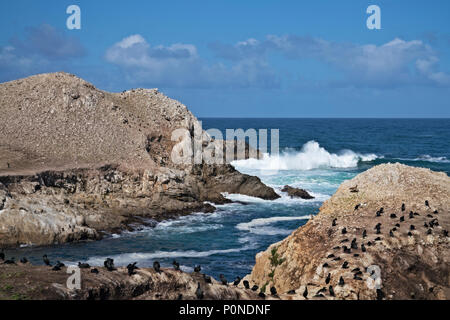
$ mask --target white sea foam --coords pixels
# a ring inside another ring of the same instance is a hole
[[[446,157],[434,157],[427,154],[423,155],[420,155],[419,157],[412,159],[405,159],[403,160],[416,161],[423,161],[441,163],[450,163],[450,159],[449,161]]]
[[[141,252],[129,253],[125,253],[117,255],[109,256],[108,257],[114,259],[115,265],[121,266],[126,265],[133,262],[143,262],[150,261],[153,259],[176,258],[183,257],[187,257],[191,258],[196,257],[205,257],[218,254],[223,254],[251,250],[256,247],[253,245],[248,245],[243,247],[218,250],[197,251],[193,250],[179,251],[159,251],[148,253]],[[86,262],[92,265],[103,265],[103,263],[107,257],[106,256],[95,256],[89,258]]]
[[[305,216],[299,216],[295,217],[285,216],[274,217],[264,218],[259,218],[251,220],[250,222],[240,223],[236,227],[237,229],[260,235],[271,235],[288,234],[292,231],[288,230],[271,227],[266,226],[277,222],[284,221],[303,220],[307,220],[311,218],[310,214]]]
[[[302,149],[298,152],[290,151],[285,151],[278,155],[271,155],[265,154],[263,159],[250,159],[233,161],[232,165],[239,169],[252,169],[272,171],[281,170],[308,170],[320,168],[348,168],[357,167],[359,161],[372,161],[380,157],[374,154],[362,154],[349,150],[343,150],[337,154],[328,152],[325,148],[321,147],[317,141],[309,141],[303,145]]]

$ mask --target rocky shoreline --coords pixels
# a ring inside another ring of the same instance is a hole
[[[275,199],[279,197],[272,188],[267,187],[256,177],[242,174],[228,164],[188,163],[173,163],[171,159],[172,150],[177,142],[189,147],[198,131],[204,142],[225,146],[221,141],[214,141],[201,127],[198,121],[182,104],[163,95],[156,90],[135,89],[118,93],[109,93],[97,89],[91,84],[65,72],[33,76],[28,78],[0,84],[0,213],[0,248],[22,245],[44,245],[85,240],[101,239],[105,233],[129,230],[135,226],[171,218],[195,212],[211,212],[215,209],[213,205],[229,202],[221,193],[237,193],[267,199]],[[173,141],[172,134],[175,130],[185,130],[188,140]],[[248,145],[244,157],[252,155]]]

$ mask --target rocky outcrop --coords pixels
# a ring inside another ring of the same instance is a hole
[[[165,96],[156,90],[137,89],[116,93],[103,92],[84,80],[65,73],[40,75],[0,84],[0,191],[0,246],[12,246],[22,244],[49,244],[99,238],[106,232],[118,232],[138,224],[144,224],[196,211],[214,211],[212,204],[228,202],[221,193],[238,193],[270,200],[280,197],[256,177],[241,174],[228,164],[216,164],[200,159],[181,162],[173,161],[173,150],[196,150],[196,141],[202,147],[210,145],[223,147],[225,142],[211,139],[206,132],[201,130],[200,124],[184,105]],[[253,153],[247,146],[245,155],[249,156]]]
[[[206,282],[202,273],[188,273],[162,268],[160,273],[148,268],[139,268],[130,276],[126,267],[120,267],[113,271],[108,271],[102,267],[95,267],[99,273],[90,272],[94,267],[80,270],[81,289],[69,289],[66,282],[70,276],[67,272],[67,268],[63,267],[58,271],[53,271],[51,267],[18,263],[13,265],[0,264],[0,275],[2,282],[0,289],[0,300],[7,300],[142,300],[198,300],[196,292],[199,284],[205,300],[218,300],[259,299],[258,293],[250,290],[245,290],[242,285],[236,287],[232,285],[223,285],[211,277],[210,282]]]
[[[274,244],[256,256],[256,264],[248,278],[252,284],[269,287],[274,285],[283,299],[304,299],[303,293],[309,299],[450,299],[450,240],[448,233],[450,226],[450,178],[444,173],[397,164],[383,164],[370,169],[343,183],[332,197],[324,203],[317,215],[282,241]],[[359,192],[353,191],[356,184]]]
[[[290,187],[292,186],[285,185],[281,191],[284,192],[285,192],[292,198],[299,198],[308,200],[309,199],[314,199],[314,197],[309,194],[306,190],[298,188]]]

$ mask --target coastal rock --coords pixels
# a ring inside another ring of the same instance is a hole
[[[332,197],[323,204],[317,215],[285,239],[272,245],[265,251],[257,254],[256,263],[251,274],[246,277],[252,284],[268,287],[275,286],[282,299],[304,299],[303,295],[306,287],[309,299],[450,299],[450,239],[447,232],[450,227],[450,179],[445,173],[432,171],[428,169],[411,167],[397,163],[378,165],[343,183]],[[351,192],[351,187],[358,185],[358,192]],[[295,290],[296,294],[287,294],[291,290]],[[330,294],[329,286],[334,290]]]
[[[99,90],[87,82],[65,72],[39,75],[0,84],[0,222],[0,246],[16,246],[20,244],[32,244],[41,245],[91,239],[99,239],[106,233],[116,233],[152,219],[158,221],[195,212],[210,212],[215,209],[210,203],[227,203],[221,193],[239,193],[265,199],[275,199],[279,197],[273,189],[263,184],[259,178],[239,173],[229,164],[208,163],[201,159],[198,164],[192,161],[174,162],[172,153],[177,147],[191,149],[195,139],[203,138],[202,143],[223,147],[224,141],[214,140],[202,129],[198,120],[182,104],[163,95],[156,89],[135,89],[118,93],[110,93]],[[244,156],[259,155],[247,145]],[[183,134],[181,141],[176,134],[180,129]]]
[[[312,199],[314,199],[314,197],[309,194],[306,190],[298,188],[290,187],[292,186],[285,185],[281,191],[283,192],[287,192],[288,195],[292,198]]]

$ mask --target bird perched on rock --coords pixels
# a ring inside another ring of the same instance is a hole
[[[344,286],[345,284],[343,277],[341,276],[339,280],[339,286]]]
[[[358,210],[361,205],[362,204],[357,204],[354,209],[354,210]]]
[[[194,272],[199,273],[201,271],[201,267],[202,266],[198,265],[194,267]]]
[[[375,227],[374,229],[376,230],[376,234],[380,234],[381,232],[381,223],[378,223]]]
[[[5,256],[3,248],[0,252],[0,260],[3,260],[1,261],[5,260]]]
[[[172,264],[175,271],[179,271],[180,269],[180,264],[175,260],[173,260]]]
[[[355,268],[351,271],[354,272],[359,272],[360,270],[360,268],[358,267],[356,268]]]
[[[410,225],[410,230],[415,230],[415,226],[414,225]]]
[[[87,263],[83,263],[79,262],[78,265],[79,268],[81,269],[85,269],[90,268],[90,265]]]
[[[410,238],[413,234],[410,232],[408,232],[409,233],[407,234]]]
[[[345,261],[342,266],[343,269],[348,269],[348,263],[349,262]]]
[[[393,219],[397,218],[397,215],[396,214],[392,214],[391,213],[390,218]]]
[[[198,285],[196,291],[196,296],[198,300],[199,300],[203,299],[204,295],[202,288],[201,290],[200,282],[198,282]]]
[[[308,290],[306,285],[303,293],[304,294],[302,294],[305,299],[307,299],[308,294]]]
[[[332,260],[334,261],[340,261],[341,259],[341,257],[337,257]],[[328,268],[328,263],[327,266]]]
[[[342,234],[346,234],[347,233],[347,229],[345,227],[343,228],[342,228],[341,232]]]
[[[158,273],[160,273],[161,272],[160,267],[160,263],[158,261],[154,261],[153,264],[153,269]]]
[[[277,291],[275,287],[273,285],[270,289],[271,295],[273,296],[277,295]]]
[[[438,210],[434,210],[433,212],[434,214],[438,214]]]
[[[446,237],[448,237],[449,234],[447,230],[443,230],[443,235]]]
[[[61,269],[61,267],[57,265],[53,266],[52,270],[55,271],[60,271]]]
[[[330,285],[329,288],[329,293],[331,297],[335,297],[335,295],[333,287]]]
[[[395,236],[392,230],[390,230],[389,233],[390,237],[395,237]]]
[[[351,248],[354,249],[358,249],[358,244],[357,246],[356,238],[354,238],[351,243]]]
[[[244,280],[243,283],[245,289],[250,289],[249,282],[246,280]]]
[[[205,274],[203,274],[203,277],[205,282],[210,284],[211,283],[212,283],[211,277]]]
[[[400,218],[400,222],[404,222],[405,218],[406,217],[402,216]]]
[[[414,217],[414,213],[411,211],[410,210],[409,217],[411,219],[415,218]]]
[[[350,192],[355,193],[359,192],[357,184],[356,186],[352,187],[349,188]]]
[[[256,285],[255,285],[250,289],[253,291],[257,291],[258,290],[258,286]]]
[[[325,268],[329,267],[328,263],[325,263],[321,266],[324,268]]]
[[[343,246],[343,252],[349,254],[351,253],[351,249],[346,247],[347,246]]]
[[[100,271],[96,268],[93,268],[93,270],[92,268],[90,272],[94,274],[98,274],[99,272]]]
[[[427,200],[425,200],[425,206],[427,207],[431,207],[429,205],[429,201]]]
[[[337,219],[335,217],[332,222],[332,225],[333,227],[336,226]]]
[[[220,274],[219,277],[221,281],[222,285],[226,285],[228,284],[227,280],[223,274]]]
[[[241,279],[239,276],[237,276],[233,283],[234,286],[236,286],[240,283]]]
[[[384,294],[382,290],[380,289],[376,289],[377,296],[377,300],[382,300],[384,298]]]
[[[50,260],[48,258],[46,254],[44,254],[43,257],[43,263],[44,261],[45,265],[50,266],[51,264],[50,265]]]
[[[335,257],[335,255],[333,254],[331,254],[326,257],[330,259]]]
[[[328,273],[327,277],[325,281],[326,284],[329,284],[331,277],[331,273]]]
[[[402,212],[405,211],[405,204],[403,203],[401,207],[401,210]]]
[[[377,237],[373,240],[376,241],[380,241],[383,239],[381,237]]]
[[[292,289],[293,290],[290,290],[286,293],[289,294],[291,295],[296,293],[296,291]]]
[[[6,260],[5,259],[3,263],[6,264],[15,264],[15,258],[13,257],[11,258]]]
[[[137,264],[137,262],[133,262],[135,263],[129,264],[127,265],[128,275],[130,276],[134,274],[135,274],[135,270],[138,269],[140,269],[136,266]]]
[[[362,252],[366,252],[366,248],[364,244],[361,244],[361,250]]]
[[[25,257],[24,257],[20,259],[20,261],[23,265],[24,264],[28,263],[28,259]]]
[[[259,292],[258,296],[261,298],[265,298],[265,293],[261,291],[262,292]]]
[[[427,235],[431,235],[432,233],[432,229],[428,229],[427,231]]]
[[[60,268],[65,267],[65,264],[61,262],[58,260],[57,259],[55,266],[58,266]]]
[[[107,258],[104,262],[104,267],[109,271],[114,271],[115,269],[114,264],[114,260],[111,258]]]
[[[367,237],[367,232],[368,231],[364,230],[362,235],[364,239],[365,238]]]

